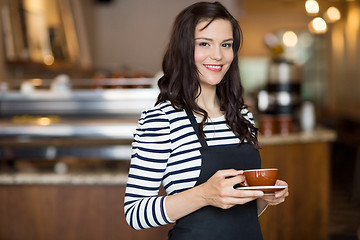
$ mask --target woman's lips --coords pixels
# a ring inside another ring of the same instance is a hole
[[[220,72],[222,69],[222,65],[218,65],[204,64],[205,68],[206,68],[211,71],[218,72]]]

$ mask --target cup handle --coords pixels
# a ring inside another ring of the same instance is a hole
[[[248,185],[246,181],[245,179],[245,181],[238,184],[242,187],[247,187]]]

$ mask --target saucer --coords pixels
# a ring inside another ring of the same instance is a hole
[[[249,186],[245,187],[238,187],[235,189],[242,190],[259,190],[264,192],[264,194],[274,194],[274,192],[282,190],[288,187],[289,186]]]

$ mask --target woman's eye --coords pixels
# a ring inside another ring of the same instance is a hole
[[[205,42],[202,42],[197,45],[201,46],[209,46],[209,44]]]
[[[222,44],[223,47],[228,48],[232,47],[232,43],[226,43]]]

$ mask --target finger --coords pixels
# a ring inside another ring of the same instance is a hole
[[[262,199],[267,200],[272,200],[276,198],[275,195],[275,193],[266,193],[268,194],[264,194],[264,197],[263,195]]]
[[[256,197],[242,197],[240,198],[231,198],[231,202],[235,205],[241,205],[252,201],[258,198]]]
[[[261,191],[253,190],[235,190],[235,194],[234,196],[238,198],[250,198],[255,199],[261,197],[265,196],[263,195],[265,194]]]
[[[243,175],[236,175],[236,176],[229,178],[226,179],[227,182],[232,186],[245,182],[245,176]]]
[[[247,203],[256,199],[257,198],[252,197],[240,198],[232,197],[229,197],[225,198],[213,205],[224,209],[232,208],[230,207],[232,207],[236,205],[241,205]]]
[[[261,198],[264,200],[269,204],[272,205],[276,205],[280,203],[285,201],[285,197],[275,197],[275,195],[273,194],[269,195],[269,194],[265,195]]]
[[[285,189],[278,191],[275,192],[275,196],[277,197],[288,196],[289,194],[289,190],[290,189],[286,188]]]
[[[268,201],[268,204],[271,205],[277,205],[285,201],[285,198],[277,198],[271,201]]]
[[[217,175],[223,178],[227,178],[236,176],[242,174],[243,174],[243,170],[227,169],[223,170],[221,170],[217,171]]]
[[[287,188],[286,189],[279,191],[277,191],[272,194],[268,194],[264,195],[264,198],[262,199],[267,200],[279,198],[284,198],[288,196],[289,194],[289,192]]]
[[[266,201],[270,205],[276,205],[281,203],[285,201],[285,198],[289,195],[288,192],[286,192],[280,195],[273,194],[271,195],[263,195],[265,196],[261,198]]]
[[[276,192],[275,191],[275,196],[276,198],[287,197],[289,194],[288,189],[284,189],[284,190]]]
[[[279,180],[277,180],[275,184],[275,186],[288,186],[288,185],[285,181]]]

